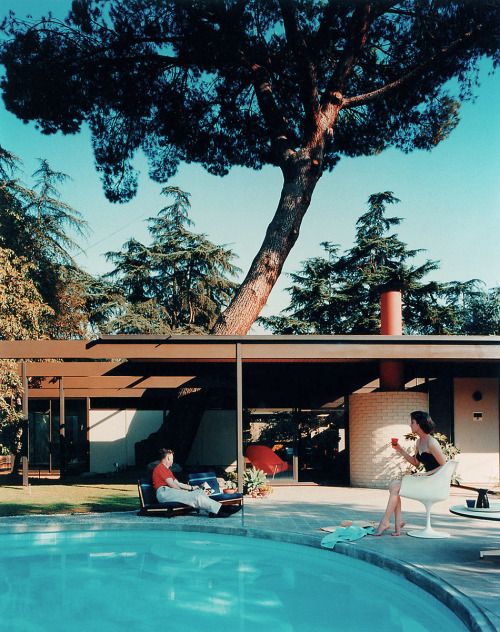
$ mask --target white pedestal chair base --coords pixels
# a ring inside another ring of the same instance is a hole
[[[422,503],[426,510],[426,523],[424,529],[410,531],[406,533],[412,537],[432,539],[449,538],[450,534],[434,530],[431,526],[431,512],[433,505],[437,502],[445,500],[449,497],[451,479],[457,467],[457,462],[453,460],[449,460],[436,473],[429,476],[420,476],[422,477],[408,475],[403,477],[399,494],[402,497],[410,498],[418,501]]]
[[[445,532],[437,531],[431,528],[432,529],[427,529],[408,531],[407,534],[412,537],[430,539],[442,539],[450,537],[450,534]]]

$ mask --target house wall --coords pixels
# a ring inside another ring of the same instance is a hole
[[[458,458],[459,464],[457,474],[464,485],[488,487],[499,483],[499,403],[498,382],[497,378],[454,378],[454,443],[462,451]],[[473,398],[474,393],[481,393],[482,397],[478,402]]]
[[[119,410],[90,410],[89,416],[90,468],[90,472],[101,473],[115,471],[115,462],[122,466],[133,466],[135,462],[135,443],[146,437],[160,428],[163,420],[163,412],[149,410],[145,411],[129,409]]]
[[[90,472],[101,473],[116,471],[115,462],[122,466],[133,466],[135,462],[135,444],[160,428],[163,420],[163,412],[150,410],[145,411],[129,409],[119,410],[91,410],[89,414]],[[225,468],[236,465],[236,411],[207,410],[204,414],[189,456],[186,465],[208,465]]]
[[[413,410],[429,410],[428,394],[410,391],[356,393],[349,397],[349,440],[351,485],[362,487],[386,487],[389,481],[400,476],[407,468],[406,462],[395,454],[389,444],[391,436],[398,437],[404,446],[403,436],[409,432],[409,413]],[[463,484],[488,487],[498,483],[500,463],[499,399],[497,378],[454,378],[454,442],[460,450],[458,473]],[[122,466],[133,466],[135,462],[135,443],[159,429],[163,420],[163,411],[117,410],[91,410],[89,414],[90,472],[101,473],[115,471],[115,462]],[[236,411],[208,410],[204,415],[186,465],[209,465],[233,470],[236,462]],[[476,402],[472,395],[477,391],[482,392],[482,399]],[[481,420],[474,420],[474,412],[483,414]],[[415,444],[407,442],[408,449]]]
[[[349,396],[349,424],[350,468],[351,486],[385,488],[392,479],[399,478],[408,466],[407,462],[391,448],[390,442],[392,437],[397,437],[401,445],[405,446],[404,435],[409,433],[410,413],[415,410],[428,410],[428,397],[426,393],[410,391],[394,391],[390,392],[357,393]]]

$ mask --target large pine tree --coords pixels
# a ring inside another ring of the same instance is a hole
[[[98,280],[94,279],[77,265],[72,254],[81,250],[75,239],[70,235],[82,236],[87,233],[87,225],[80,213],[62,200],[58,186],[68,178],[66,174],[53,170],[46,160],[40,160],[40,166],[33,175],[34,185],[27,188],[18,178],[21,172],[21,161],[8,151],[0,148],[0,246],[31,262],[29,275],[43,300],[51,309],[51,316],[45,320],[45,328],[42,335],[54,338],[81,338],[89,335],[93,320],[92,309],[96,302]]]
[[[75,0],[65,22],[52,18],[21,20],[10,14],[3,27],[7,36],[0,48],[0,61],[7,69],[1,83],[7,108],[23,120],[35,120],[44,133],[77,133],[84,122],[91,131],[96,164],[110,200],[127,200],[136,193],[138,182],[132,159],[141,150],[149,160],[151,178],[162,183],[174,175],[181,161],[201,163],[212,174],[224,175],[235,165],[257,169],[269,164],[280,169],[284,178],[281,197],[255,259],[229,305],[220,316],[213,331],[219,334],[245,334],[261,311],[296,240],[319,178],[343,157],[369,156],[394,146],[405,152],[432,148],[448,136],[459,121],[459,102],[472,96],[478,61],[485,56],[499,63],[500,6],[495,0],[474,2],[458,0],[376,0],[369,2],[290,0],[158,0],[152,4],[137,0]]]
[[[230,301],[237,284],[230,278],[240,270],[232,262],[235,256],[232,251],[209,241],[205,235],[192,232],[188,228],[192,223],[188,216],[190,205],[189,194],[175,187],[165,187],[161,193],[173,199],[172,203],[161,209],[156,217],[149,219],[152,242],[146,246],[134,239],[127,241],[120,252],[109,252],[106,257],[117,266],[108,276],[119,293],[119,299],[114,306],[115,315],[105,327],[105,331],[117,333],[208,333],[223,309]]]

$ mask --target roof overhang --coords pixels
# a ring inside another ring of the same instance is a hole
[[[65,397],[123,398],[167,395],[180,387],[195,388],[206,386],[234,390],[236,368],[238,357],[245,368],[245,381],[249,389],[304,392],[315,389],[324,392],[335,382],[342,391],[359,389],[362,384],[377,378],[380,360],[402,361],[411,376],[431,376],[451,369],[498,377],[500,373],[500,337],[454,336],[147,336],[101,336],[93,341],[70,340],[0,341],[0,359],[11,359],[23,362],[25,374],[30,380],[28,397],[45,398],[57,397],[63,384]]]
[[[92,341],[71,340],[67,341],[52,340],[0,341],[0,359],[34,359],[95,360],[125,359],[133,361],[193,362],[235,362],[237,354],[236,349],[239,344],[242,362],[337,361],[387,360],[468,361],[500,361],[500,336],[290,336],[143,336],[118,335],[104,336]]]

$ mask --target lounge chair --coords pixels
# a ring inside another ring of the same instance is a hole
[[[447,538],[450,534],[432,529],[430,522],[431,507],[437,502],[445,500],[449,497],[451,479],[457,468],[458,462],[454,460],[449,460],[434,475],[421,477],[409,475],[403,476],[399,496],[417,500],[423,503],[426,509],[426,527],[422,530],[416,530],[407,532],[409,536],[423,538]]]
[[[263,471],[266,475],[274,477],[278,474],[280,474],[288,470],[288,464],[284,461],[269,447],[262,445],[249,445],[246,450],[246,455],[252,466]]]
[[[238,504],[243,506],[243,493],[221,493],[215,472],[208,471],[210,472],[196,473],[188,474],[188,482],[192,485],[201,487],[205,482],[214,491],[208,495],[210,498],[224,505]]]
[[[179,502],[167,502],[159,503],[156,497],[156,492],[153,486],[150,478],[142,478],[138,480],[138,489],[140,504],[140,509],[137,515],[146,516],[165,516],[170,518],[174,515],[200,511],[197,509]]]

